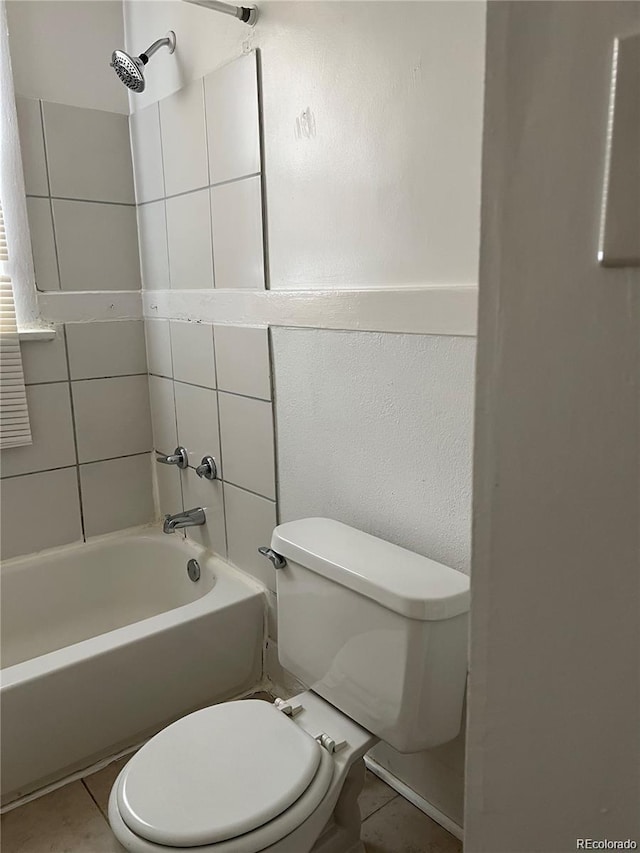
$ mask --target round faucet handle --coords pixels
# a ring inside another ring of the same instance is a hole
[[[201,461],[201,463],[196,469],[196,474],[201,478],[205,478],[209,480],[215,480],[218,474],[216,460],[211,456],[204,456]]]

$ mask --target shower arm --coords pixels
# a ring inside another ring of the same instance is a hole
[[[153,42],[141,55],[142,56],[146,57],[147,61],[162,47],[167,46],[169,47],[169,52],[173,53],[175,49],[175,35],[172,34],[169,36],[161,38]]]
[[[238,6],[218,0],[184,0],[187,2],[226,14],[232,15],[250,26],[254,26],[258,17],[258,9],[254,6]]]

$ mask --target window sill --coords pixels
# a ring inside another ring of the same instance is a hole
[[[56,339],[57,333],[55,328],[43,327],[42,328],[24,329],[18,331],[20,342],[43,341],[51,341]]]

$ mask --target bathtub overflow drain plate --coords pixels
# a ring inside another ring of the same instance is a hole
[[[187,564],[187,573],[191,581],[195,582],[199,580],[201,575],[201,570],[198,561],[194,559],[190,559]]]

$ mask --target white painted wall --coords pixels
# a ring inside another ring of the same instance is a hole
[[[489,4],[477,408],[474,498],[474,531],[465,850],[471,853],[559,853],[576,849],[576,838],[640,841],[639,613],[640,418],[640,271],[600,269],[596,257],[613,36],[640,30],[639,2],[540,3],[498,2]]]
[[[275,388],[280,521],[318,515],[332,517],[440,561],[468,573],[470,560],[472,429],[475,340],[469,338],[278,328],[272,330]],[[401,755],[383,744],[374,750],[373,757],[458,824],[462,824],[464,739],[462,735],[450,744],[414,756]]]
[[[260,3],[261,17],[254,31],[230,18],[179,2],[125,2],[126,43],[135,52],[172,27],[177,33],[176,57],[157,55],[148,68],[148,88],[142,96],[130,96],[135,110],[177,89],[252,46],[261,50],[269,262],[272,288],[380,286],[403,284],[467,284],[476,282],[479,226],[479,194],[484,35],[484,4],[476,2]]]
[[[19,95],[72,105],[128,113],[126,92],[109,66],[112,50],[123,45],[124,33],[122,5],[116,0],[7,0],[7,8],[15,91]]]

